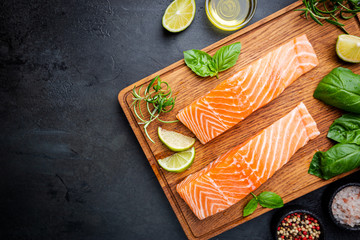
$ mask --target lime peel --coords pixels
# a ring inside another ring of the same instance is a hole
[[[338,57],[347,62],[354,63],[359,63],[360,61],[360,37],[354,36],[352,35],[342,34],[338,36],[338,37],[336,45],[336,52],[338,56]]]
[[[190,149],[185,151],[179,152],[165,158],[161,159],[158,160],[159,165],[164,169],[167,171],[171,172],[175,172],[179,173],[184,171],[189,168],[192,164],[194,160],[195,156],[195,148],[193,147]]]
[[[166,130],[160,127],[158,127],[158,135],[161,142],[165,144],[170,150],[177,152],[184,151],[190,148],[194,145],[195,141],[195,138],[189,137],[177,132],[171,131]]]
[[[162,24],[164,28],[171,32],[179,32],[184,30],[190,25],[193,20],[195,15],[196,5],[195,0],[175,0],[166,9],[162,19]]]

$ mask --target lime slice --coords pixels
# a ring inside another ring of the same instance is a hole
[[[158,135],[160,139],[167,147],[173,151],[178,152],[186,150],[190,148],[194,145],[195,141],[195,139],[173,131],[169,131],[161,128],[162,127],[158,127]]]
[[[355,63],[359,63],[360,61],[360,37],[355,36],[351,35],[341,34],[343,35],[339,35],[337,40],[336,47],[336,52],[338,56],[338,57],[347,62]]]
[[[164,28],[171,32],[179,32],[184,30],[190,25],[194,18],[195,14],[196,7],[195,0],[175,0],[168,6],[163,16],[162,20],[162,24]]]
[[[195,157],[195,149],[193,146],[191,149],[181,152],[176,153],[168,157],[158,160],[159,165],[164,169],[170,172],[182,172],[189,168],[193,162],[193,161]]]

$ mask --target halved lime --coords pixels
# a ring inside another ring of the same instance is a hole
[[[196,7],[195,0],[175,0],[168,6],[163,16],[162,20],[162,24],[164,28],[171,32],[179,32],[184,30],[190,25],[194,18],[195,14]]]
[[[173,151],[178,152],[186,150],[190,148],[194,145],[195,141],[195,139],[191,137],[186,136],[177,132],[171,131],[166,130],[160,127],[158,127],[158,135],[160,139],[167,147]]]
[[[351,35],[344,34],[340,35],[339,35],[337,40],[336,47],[336,52],[339,57],[343,60],[347,62],[355,63],[359,63],[360,61],[360,37],[355,36]]]
[[[164,169],[170,172],[182,172],[189,168],[192,164],[195,157],[195,149],[193,146],[191,149],[184,151],[176,153],[168,157],[158,160],[159,165]]]

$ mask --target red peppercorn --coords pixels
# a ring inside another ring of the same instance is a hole
[[[283,240],[285,238],[283,234],[281,237]]]
[[[309,238],[310,240],[313,239],[312,235],[311,237],[310,235]]]
[[[280,229],[282,228],[278,227],[278,231],[282,230]]]
[[[318,222],[315,218],[314,222],[317,223]]]
[[[312,225],[312,229],[315,229],[317,227],[313,226]]]
[[[307,238],[305,237],[303,237],[303,240],[307,240]]]
[[[320,226],[316,226],[316,230],[320,230]]]
[[[301,230],[301,228],[298,228],[299,233]]]
[[[307,232],[305,231],[302,232],[304,233],[302,234],[307,235]]]
[[[292,223],[290,221],[289,226],[292,226]]]

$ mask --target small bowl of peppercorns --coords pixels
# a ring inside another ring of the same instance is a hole
[[[276,225],[275,234],[277,240],[284,240],[282,239],[291,240],[324,240],[324,231],[322,225],[317,216],[313,213],[307,210],[301,209],[294,209],[289,211],[283,212]]]

